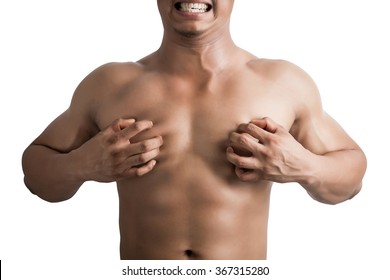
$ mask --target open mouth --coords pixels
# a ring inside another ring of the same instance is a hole
[[[178,2],[175,4],[175,8],[179,11],[181,12],[194,13],[204,13],[209,11],[212,9],[212,5],[205,3],[194,3],[182,2]]]

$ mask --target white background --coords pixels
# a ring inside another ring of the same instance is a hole
[[[24,186],[20,161],[23,150],[56,116],[66,109],[76,86],[93,69],[108,61],[135,61],[159,47],[163,32],[155,0],[132,1],[116,0],[73,0],[63,1],[35,0],[0,1],[0,112],[1,116],[0,197],[0,254],[4,279],[123,279],[120,269],[128,263],[119,261],[118,206],[115,184],[86,183],[72,200],[56,204],[50,204],[30,194]],[[296,184],[274,185],[269,226],[269,261],[259,263],[272,267],[272,279],[351,279],[357,277],[375,279],[389,279],[390,273],[386,267],[389,263],[390,242],[389,217],[390,210],[389,171],[389,101],[390,87],[389,82],[390,48],[389,37],[390,19],[386,1],[374,0],[357,1],[339,0],[318,1],[302,0],[289,1],[237,0],[232,18],[232,33],[236,44],[260,57],[281,58],[294,62],[308,72],[316,82],[322,94],[324,107],[365,150],[369,164],[361,193],[352,200],[335,206],[324,205],[314,201]],[[196,262],[197,266],[209,266],[209,262]]]

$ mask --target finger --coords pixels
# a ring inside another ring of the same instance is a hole
[[[259,142],[264,143],[266,138],[269,136],[270,132],[267,131],[260,127],[254,123],[245,123],[239,125],[237,131],[240,133],[246,133],[250,135],[259,141]]]
[[[236,167],[235,170],[235,172],[238,178],[243,181],[249,182],[258,181],[261,177],[260,173],[258,171],[254,170],[249,170],[243,169]]]
[[[150,151],[134,155],[127,158],[124,162],[125,165],[133,167],[137,166],[142,165],[157,157],[157,156],[160,152],[160,150],[161,149],[157,148]]]
[[[151,121],[144,120],[142,121],[137,121],[132,124],[121,131],[122,136],[125,138],[129,139],[133,137],[141,132],[149,129],[153,127],[153,122]]]
[[[153,150],[162,146],[163,144],[163,140],[161,136],[159,136],[149,139],[136,143],[130,144],[127,148],[127,156],[131,156],[137,154],[144,153]]]
[[[156,164],[157,163],[156,160],[152,160],[139,167],[133,167],[126,170],[123,174],[124,177],[129,176],[142,176],[152,171]]]
[[[114,132],[118,132],[126,128],[135,123],[135,119],[116,119],[110,126],[110,127]]]
[[[252,120],[250,123],[254,124],[263,129],[271,133],[276,133],[276,132],[280,127],[281,126],[270,118],[266,117],[265,118]]]
[[[232,147],[228,147],[226,153],[227,160],[234,165],[239,168],[244,169],[256,169],[259,167],[257,159],[253,157],[250,157],[240,156],[235,153],[233,148]]]
[[[230,135],[230,142],[231,146],[236,147],[250,151],[252,153],[258,152],[262,150],[263,149],[263,145],[259,142],[259,140],[246,133],[242,133],[232,132]]]
[[[138,168],[137,167],[136,174],[138,176],[142,176],[148,173],[153,169],[157,162],[154,160],[153,160],[149,162],[145,165]]]

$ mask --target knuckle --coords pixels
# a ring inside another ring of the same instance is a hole
[[[141,152],[145,152],[149,151],[152,147],[152,143],[149,142],[151,141],[144,141],[140,143],[140,150]]]
[[[280,140],[279,139],[279,138],[275,136],[277,135],[272,134],[268,136],[268,139],[267,139],[270,144],[271,145],[275,145],[275,146],[279,145]]]
[[[254,124],[250,123],[246,125],[246,129],[249,131],[255,131],[256,127]]]
[[[246,166],[244,165],[246,165],[244,160],[240,159],[238,160],[237,161],[237,167],[242,168]]]
[[[269,150],[264,151],[264,156],[267,160],[271,161],[269,160],[273,160],[274,156],[274,155],[273,151],[268,149]]]
[[[138,121],[133,124],[133,128],[137,131],[141,131],[145,129],[149,128],[153,126],[153,123],[150,121]]]
[[[108,155],[110,160],[113,159],[117,158],[118,156],[118,151],[115,149],[111,149],[108,151]]]
[[[143,154],[139,154],[137,157],[137,162],[140,163],[144,163],[148,161],[148,155],[145,153],[141,153]]]
[[[117,159],[119,159],[122,153],[122,152],[116,149],[113,149],[109,151],[109,155],[111,160],[115,163]]]
[[[238,139],[238,140],[240,144],[244,144],[244,145],[248,143],[248,141],[247,137],[243,134],[241,134]]]
[[[135,122],[133,126],[134,130],[139,131],[141,131],[143,128],[143,123],[141,122]]]
[[[116,135],[111,135],[111,136],[107,138],[107,144],[112,145],[116,144],[119,140],[119,137]]]

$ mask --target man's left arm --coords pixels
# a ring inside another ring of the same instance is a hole
[[[314,82],[302,71],[295,69],[298,73],[289,76],[293,78],[293,85],[299,85],[295,92],[298,103],[295,120],[292,126],[289,130],[269,118],[253,120],[249,123],[240,125],[237,130],[230,135],[230,146],[227,150],[227,159],[236,166],[236,174],[242,180],[247,181],[266,180],[283,183],[288,182],[298,182],[315,199],[323,203],[334,204],[342,202],[355,196],[361,189],[362,181],[366,168],[366,159],[364,153],[356,143],[342,128],[339,124],[323,111],[319,94]],[[235,148],[249,150],[253,156],[241,156],[235,153]]]

